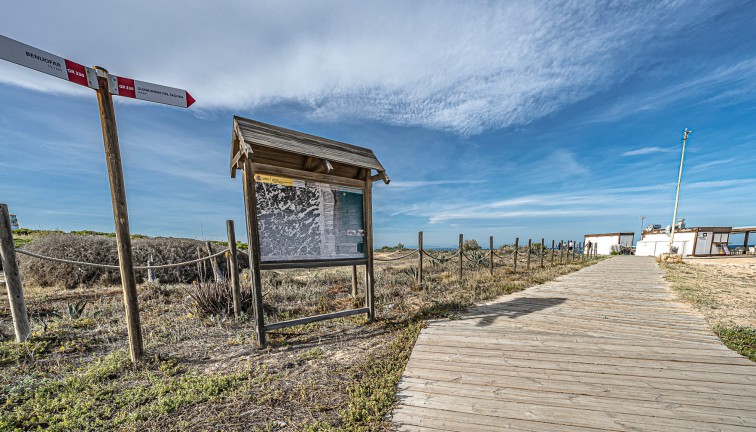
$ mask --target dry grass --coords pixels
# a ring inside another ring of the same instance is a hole
[[[302,326],[269,333],[269,346],[263,350],[254,349],[252,320],[236,321],[220,314],[206,319],[197,314],[187,285],[142,285],[138,291],[148,361],[136,367],[129,365],[125,349],[126,335],[119,287],[94,287],[66,290],[27,286],[27,305],[33,320],[34,338],[22,345],[10,341],[11,327],[6,319],[0,326],[0,402],[0,429],[104,430],[108,429],[203,430],[389,430],[385,417],[394,402],[394,389],[425,318],[453,317],[474,303],[489,300],[570,273],[591,263],[580,262],[514,273],[500,266],[492,278],[485,267],[466,265],[464,282],[456,280],[456,261],[434,266],[426,261],[425,283],[419,288],[414,279],[416,258],[376,266],[377,322],[370,323],[360,316]],[[351,276],[349,269],[267,271],[263,273],[266,318],[268,322],[362,306],[364,300],[350,296]],[[71,302],[87,301],[82,317],[74,319],[63,313]],[[6,297],[0,297],[2,317],[9,316]],[[525,270],[525,257],[521,257],[518,269]]]
[[[667,280],[671,282],[673,289],[681,299],[689,303],[704,315],[725,344],[732,349],[756,362],[756,264],[748,260],[725,259],[721,260],[696,260],[690,259],[681,264],[661,264],[667,271]]]

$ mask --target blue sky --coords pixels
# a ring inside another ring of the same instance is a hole
[[[234,114],[372,148],[391,176],[391,185],[375,184],[375,245],[415,244],[417,230],[425,230],[426,245],[454,245],[459,232],[484,244],[494,234],[497,244],[513,242],[513,238],[580,239],[585,232],[639,231],[641,214],[648,223],[670,224],[683,128],[691,128],[679,213],[691,225],[756,226],[756,44],[756,3],[732,1],[606,2],[330,2],[223,2],[223,7],[205,2],[110,2],[97,12],[83,1],[4,4],[0,18],[1,34],[84,64],[106,66],[112,73],[189,90],[198,102],[188,110],[119,99],[116,107],[133,233],[223,239],[227,218],[243,223],[241,182],[227,175],[232,118]],[[114,230],[96,99],[93,91],[0,61],[0,195],[26,228]],[[102,21],[98,14],[117,17]]]

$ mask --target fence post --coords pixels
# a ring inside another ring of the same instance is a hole
[[[30,334],[31,330],[24,298],[23,288],[19,270],[17,264],[9,211],[7,205],[0,203],[0,260],[5,277],[5,281],[17,343],[26,341]]]
[[[575,241],[573,241],[572,256],[572,260],[574,263],[576,254],[577,242]]]
[[[460,283],[462,283],[463,273],[463,245],[464,241],[463,234],[459,234],[459,277]]]
[[[528,242],[528,252],[526,266],[526,270],[528,271],[530,270],[530,266],[532,250],[532,239],[529,239]]]
[[[198,279],[198,283],[200,282],[204,282],[205,278],[205,262],[203,261],[198,261],[197,263]],[[202,252],[200,247],[196,247],[197,255],[197,259],[203,258],[202,257]]]
[[[489,241],[489,256],[490,260],[489,265],[490,269],[490,275],[493,276],[494,268],[494,243],[493,236],[490,236]]]
[[[228,264],[229,262],[229,272],[232,291],[232,295],[235,319],[239,319],[242,312],[241,307],[240,283],[238,269],[238,262],[235,233],[234,222],[233,220],[226,220],[229,252]]]
[[[519,248],[519,237],[517,237],[515,241],[514,250],[514,251],[513,272],[516,273],[517,271],[518,250]]]
[[[217,257],[212,257],[211,260],[211,265],[214,277],[215,282],[222,282],[224,279],[223,275],[218,265]],[[209,256],[213,255],[213,251],[212,246],[210,241],[206,241],[206,248]]]
[[[551,251],[551,260],[550,258],[551,263],[550,263],[552,267],[554,264],[555,246],[555,240],[552,240]]]
[[[541,247],[540,252],[541,250],[540,260],[540,264],[541,268],[544,268],[544,264],[545,246],[545,240],[543,237],[541,240]]]
[[[355,265],[353,266],[352,267],[352,278],[351,283],[352,281],[351,290],[351,294],[353,298],[356,298],[357,296],[358,281],[357,266]]]
[[[564,248],[564,241],[562,240],[560,240],[559,247],[560,252],[559,257],[559,262],[560,266],[563,262]]]
[[[156,281],[155,269],[150,268],[153,264],[153,256],[151,253],[148,258],[147,265],[148,269],[147,270],[147,279],[148,283],[155,283]]]
[[[418,286],[422,286],[423,282],[423,232],[419,230],[418,235],[418,281],[417,279]]]

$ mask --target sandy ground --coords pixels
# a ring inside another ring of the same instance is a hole
[[[683,265],[669,265],[669,280],[673,283],[673,287],[680,297],[689,302],[706,316],[713,325],[728,324],[756,327],[756,257],[725,257],[709,259],[685,259]]]
[[[685,258],[686,263],[705,265],[726,266],[756,267],[756,256],[742,255],[744,256],[717,257],[711,258]]]

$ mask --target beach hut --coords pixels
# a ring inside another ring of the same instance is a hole
[[[588,245],[590,241],[591,246],[596,253],[600,255],[608,255],[612,253],[612,251],[619,251],[620,246],[630,248],[634,241],[634,232],[614,232],[616,233],[594,234],[586,234],[584,237],[584,245]]]

